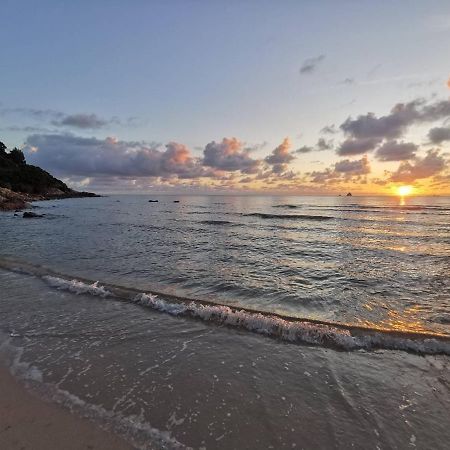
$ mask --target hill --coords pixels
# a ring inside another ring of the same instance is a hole
[[[23,152],[16,148],[8,152],[6,146],[0,141],[0,209],[23,209],[29,201],[78,197],[92,197],[97,195],[89,192],[79,192],[70,188],[63,182],[37,166],[27,164]]]

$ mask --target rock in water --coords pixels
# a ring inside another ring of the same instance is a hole
[[[38,214],[31,212],[24,212],[23,214],[23,218],[42,218],[45,216],[43,215]]]
[[[352,196],[351,192],[350,192],[346,194],[347,197],[351,197]]]

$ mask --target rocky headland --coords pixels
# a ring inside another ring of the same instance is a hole
[[[4,144],[0,141],[0,210],[6,211],[11,210],[20,210],[28,207],[30,202],[54,199],[88,197],[97,197],[98,195],[93,193],[76,191],[70,188],[63,182],[39,167],[27,164],[23,152],[16,148],[9,151]]]

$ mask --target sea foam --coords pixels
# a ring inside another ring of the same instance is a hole
[[[91,284],[78,280],[68,280],[53,276],[42,276],[51,287],[72,292],[76,294],[86,294],[103,297],[109,297],[124,300],[130,300],[135,303],[174,316],[189,317],[220,325],[243,329],[259,334],[295,343],[300,343],[335,348],[342,350],[372,350],[377,349],[400,350],[423,354],[445,354],[450,355],[450,339],[438,336],[414,334],[403,332],[356,327],[337,324],[316,322],[307,319],[285,318],[279,315],[229,307],[229,306],[185,299],[164,299],[157,295],[149,293],[139,293],[133,297],[123,297],[122,293],[117,294],[113,288],[108,289],[96,282]]]
[[[432,338],[412,338],[399,336],[398,333],[381,332],[374,330],[369,330],[364,334],[359,333],[355,336],[350,329],[341,328],[329,325],[299,320],[289,320],[273,315],[234,309],[224,305],[206,305],[193,302],[185,304],[174,303],[163,300],[152,294],[141,293],[136,296],[134,302],[176,316],[188,316],[223,325],[241,328],[263,335],[279,338],[286,341],[333,347],[345,350],[356,350],[363,349],[367,350],[378,349],[403,350],[423,354],[437,354],[442,353],[450,355],[450,341]]]
[[[106,297],[113,294],[100,285],[98,281],[91,284],[88,284],[78,280],[73,279],[69,281],[58,277],[50,276],[44,276],[43,278],[50,286],[58,289],[65,290],[72,292],[76,294],[88,294],[97,296]]]

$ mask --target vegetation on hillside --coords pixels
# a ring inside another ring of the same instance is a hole
[[[73,192],[67,185],[39,167],[27,164],[23,153],[20,149],[15,148],[8,152],[7,147],[0,141],[0,187],[6,188],[16,192],[24,193],[32,195],[36,195],[69,194]]]

